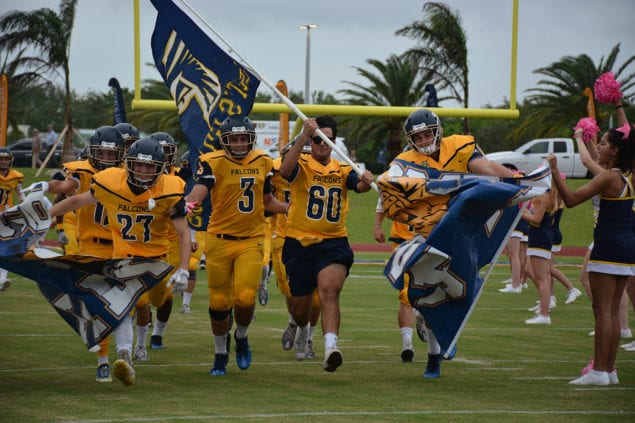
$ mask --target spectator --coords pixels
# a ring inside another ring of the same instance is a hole
[[[32,131],[32,168],[38,168],[42,163],[40,156],[42,149],[42,147],[38,129],[34,128]]]
[[[58,134],[54,131],[53,126],[53,124],[48,124],[47,127],[47,136],[46,140],[47,142],[47,146],[50,148],[56,141],[58,137]]]

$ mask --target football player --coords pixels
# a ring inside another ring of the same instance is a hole
[[[334,143],[337,133],[337,122],[330,116],[320,116],[314,119],[305,119],[302,135],[285,156],[280,167],[280,174],[289,181],[292,201],[287,219],[286,236],[282,254],[288,277],[291,296],[291,311],[298,326],[294,348],[297,359],[306,358],[313,291],[317,288],[320,299],[325,352],[323,366],[326,371],[333,372],[343,363],[341,351],[336,347],[340,322],[339,295],[354,259],[353,252],[348,242],[346,223],[348,211],[348,191],[365,192],[369,190],[373,181],[373,175],[367,170],[359,177],[351,167],[331,158],[332,148],[315,132],[318,128]],[[301,155],[306,139],[311,141],[311,155]]]
[[[443,137],[443,130],[440,120],[436,114],[426,109],[420,109],[411,113],[405,122],[404,127],[405,138],[412,148],[399,154],[396,158],[443,171],[464,172],[469,172],[502,177],[514,177],[513,172],[501,165],[487,160],[484,156],[471,135],[454,135],[447,137]],[[440,378],[441,350],[436,337],[427,324],[428,346],[428,358],[424,378]],[[427,237],[439,220],[430,217],[424,226],[424,231],[418,232]],[[448,196],[435,196],[436,203],[432,205],[433,209],[447,207]],[[412,291],[411,286],[408,291],[410,301]],[[384,210],[391,206],[383,203]]]
[[[211,201],[208,194],[201,204],[195,207],[187,217],[192,243],[192,252],[188,269],[189,273],[188,287],[183,292],[183,300],[180,312],[183,314],[191,314],[190,304],[197,277],[197,272],[205,247],[205,242],[206,232],[211,212]],[[186,183],[185,193],[190,192],[195,183],[192,172],[190,156],[190,152],[186,151],[181,158],[181,165],[179,175]]]
[[[180,250],[179,268],[175,273],[142,295],[143,300],[157,307],[164,303],[169,288],[173,285],[172,291],[182,290],[187,286],[188,266],[191,245],[186,219],[186,209],[183,197],[184,183],[180,178],[164,174],[165,160],[162,146],[153,138],[143,138],[133,143],[124,160],[125,168],[112,167],[93,175],[90,191],[73,196],[55,205],[51,210],[51,216],[59,215],[76,208],[99,202],[106,212],[112,230],[113,244],[113,258],[145,257],[159,260],[167,258],[169,250],[168,229],[171,225],[175,227],[179,238]],[[118,357],[113,366],[113,374],[125,384],[133,384],[136,377],[131,358],[133,338],[132,321],[129,315],[114,331],[117,343]]]
[[[282,261],[282,250],[286,235],[285,231],[286,221],[286,215],[280,214],[272,215],[273,234],[272,239],[272,260],[278,289],[284,295],[288,313],[288,324],[282,336],[281,341],[284,350],[289,350],[293,347],[297,330],[297,325],[291,313],[291,294],[287,277],[286,270]],[[271,180],[274,196],[279,200],[286,203],[291,203],[290,189],[288,181],[280,176],[279,169],[283,158],[292,145],[288,145],[283,150],[280,157],[273,160],[274,172]],[[317,289],[313,293],[313,300],[307,344],[305,354],[307,359],[311,359],[315,357],[313,346],[313,337],[315,329],[319,320],[320,312],[320,304]],[[310,155],[310,145],[303,152]]]
[[[129,150],[132,144],[136,141],[140,139],[140,133],[138,129],[134,126],[128,123],[120,123],[113,125],[121,134],[124,140],[125,148],[125,153]]]
[[[256,295],[262,271],[265,210],[275,213],[285,213],[289,207],[272,196],[270,180],[273,160],[261,150],[253,150],[256,138],[255,126],[249,118],[243,115],[231,115],[223,121],[220,129],[222,150],[204,154],[199,157],[195,177],[197,182],[188,196],[188,202],[200,203],[211,190],[211,205],[213,212],[210,217],[205,244],[210,305],[209,310],[215,345],[214,361],[210,375],[225,375],[228,358],[229,317],[232,313],[237,326],[234,334],[237,365],[244,371],[251,365],[252,355],[248,339],[248,329],[254,314]]]
[[[173,300],[172,292],[168,291],[167,296],[164,303],[157,308],[156,316],[150,341],[151,348],[156,349],[163,349],[163,335],[169,319],[172,310]],[[175,167],[176,163],[176,155],[178,147],[177,143],[172,136],[165,132],[155,132],[149,138],[157,140],[163,149],[166,164],[164,172],[168,175],[178,175],[179,168]],[[169,229],[168,236],[170,243],[170,250],[167,261],[177,269],[180,259],[179,254],[180,248],[176,231],[173,227]],[[137,347],[134,352],[138,357],[137,349],[142,350],[139,355],[148,354],[145,350],[145,337],[137,336]],[[138,319],[138,334],[142,326]],[[146,321],[141,323],[149,324],[149,312]],[[144,330],[147,334],[147,325]],[[142,338],[142,343],[139,338]]]
[[[63,172],[56,172],[49,183],[48,192],[68,197],[89,191],[92,178],[96,173],[111,167],[119,167],[123,163],[124,153],[124,140],[118,130],[111,126],[102,126],[95,130],[89,141],[86,159],[70,162],[64,164]],[[65,254],[73,254],[88,255],[103,258],[113,258],[113,247],[112,234],[105,211],[100,204],[92,204],[65,214],[64,219],[65,225],[70,224],[66,216],[74,215],[74,227],[68,225],[62,231],[58,230],[58,240],[59,235],[77,238],[77,252],[68,248],[69,244],[65,246]],[[100,349],[97,351],[98,363],[96,371],[96,382],[112,382],[109,361],[109,336],[99,344]]]
[[[24,179],[24,175],[20,172],[12,168],[14,158],[12,152],[8,148],[2,147],[0,150],[0,212],[13,206],[14,195],[18,196],[19,202],[23,202],[24,198],[21,185]],[[8,277],[8,271],[0,268],[0,291],[4,291],[10,287],[11,281]]]

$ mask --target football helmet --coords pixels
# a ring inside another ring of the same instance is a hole
[[[128,123],[122,122],[124,123],[120,123],[113,125],[122,135],[124,139],[125,145],[126,152],[134,142],[140,139],[140,133],[138,129],[132,125]]]
[[[188,168],[190,165],[189,149],[182,154],[182,155],[180,159],[180,166],[183,168]]]
[[[414,112],[409,115],[404,125],[404,131],[406,140],[413,148],[426,155],[432,154],[439,149],[442,136],[442,127],[438,116],[434,113],[426,109],[422,109]],[[433,133],[433,141],[429,144],[423,147],[418,147],[415,143],[412,137],[414,134],[431,129]]]
[[[10,168],[11,168],[12,164],[13,164],[14,158],[12,151],[7,148],[3,147],[1,148],[0,149],[0,169],[2,170],[6,170]]]
[[[175,140],[168,133],[164,132],[155,132],[149,137],[158,141],[161,145],[163,149],[167,166],[170,167],[176,165],[177,144]]]
[[[125,158],[125,163],[128,183],[134,186],[147,189],[155,185],[164,171],[166,163],[163,148],[159,142],[155,139],[149,138],[142,138],[132,144]]]
[[[103,126],[96,129],[89,141],[88,152],[88,161],[96,170],[103,170],[107,168],[118,166],[122,163],[125,152],[125,145],[123,137],[118,130],[111,126]]]
[[[229,115],[223,122],[221,126],[221,145],[226,152],[232,157],[237,158],[243,158],[252,150],[256,140],[255,126],[251,120],[248,117],[240,115]],[[247,134],[249,138],[247,149],[243,151],[239,150],[235,152],[230,145],[229,138],[234,135],[242,135]]]

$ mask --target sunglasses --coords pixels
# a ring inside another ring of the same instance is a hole
[[[322,143],[322,138],[318,136],[314,136],[316,137],[312,137],[312,142],[318,145]],[[334,137],[327,137],[330,141],[335,142],[336,140],[336,138]]]

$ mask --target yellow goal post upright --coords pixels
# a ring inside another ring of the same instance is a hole
[[[429,108],[441,117],[494,118],[503,119],[519,119],[519,111],[516,107],[517,44],[518,40],[518,0],[513,0],[511,45],[510,94],[510,109],[448,108]],[[297,108],[304,114],[313,116],[323,114],[342,115],[377,116],[393,117],[398,116],[405,117],[421,107],[393,106],[331,105],[327,104],[296,104]],[[141,99],[140,18],[140,11],[139,0],[134,0],[134,94],[132,105],[132,110],[153,110],[176,111],[176,106],[173,100]],[[283,113],[294,112],[284,103],[254,103],[252,111],[262,113]]]

